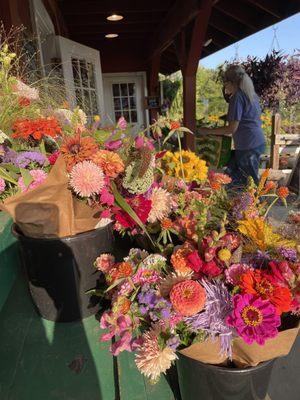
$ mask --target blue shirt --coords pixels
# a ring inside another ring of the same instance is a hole
[[[251,104],[245,93],[239,89],[231,98],[229,104],[229,108],[227,117],[227,121],[239,121],[239,127],[233,135],[234,146],[236,150],[250,150],[258,147],[266,143],[265,135],[261,127],[261,110],[257,94]]]

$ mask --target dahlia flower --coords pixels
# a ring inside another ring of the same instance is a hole
[[[70,185],[73,190],[77,194],[82,197],[89,197],[93,195],[99,194],[104,186],[104,175],[102,169],[90,161],[84,161],[75,165],[72,169],[70,175]]]
[[[227,316],[232,312],[232,301],[230,293],[222,281],[210,281],[202,280],[201,282],[206,292],[205,310],[202,312],[190,317],[184,319],[185,321],[193,332],[197,333],[202,330],[206,331],[214,341],[216,336],[220,336],[221,348],[221,352],[231,358],[232,354],[231,339],[232,341],[232,329],[227,325],[226,320]]]
[[[239,295],[234,295],[233,302],[234,309],[232,314],[227,317],[227,321],[228,325],[236,329],[237,333],[247,344],[251,344],[255,341],[260,345],[264,345],[266,340],[267,339],[276,337],[278,333],[278,328],[281,323],[280,316],[277,314],[276,309],[270,302],[251,294]]]
[[[121,173],[124,171],[124,164],[122,160],[118,154],[111,151],[105,150],[99,150],[94,154],[92,155],[91,160],[97,165],[101,167],[106,175],[111,178],[115,178]]]
[[[269,300],[276,308],[277,312],[279,315],[284,312],[288,312],[291,310],[291,306],[292,298],[290,290],[288,288],[279,286],[275,281],[273,277],[261,270],[256,270],[252,271],[248,271],[241,276],[240,281],[240,287],[243,293],[250,294],[261,297],[264,300]]]
[[[192,269],[189,262],[187,258],[187,256],[195,250],[193,246],[187,242],[182,245],[177,248],[176,248],[171,257],[171,263],[175,271],[178,273],[178,272],[183,273],[187,273],[192,272]]]
[[[170,292],[170,299],[174,309],[176,312],[184,316],[191,316],[201,311],[204,307],[206,296],[204,288],[196,281],[190,280],[186,280],[178,283],[173,286]]]
[[[115,259],[113,255],[104,253],[106,254],[102,254],[96,259],[95,263],[95,267],[97,268],[97,270],[104,272],[102,273],[107,273],[114,265]]]
[[[173,286],[178,283],[186,280],[190,280],[192,278],[193,272],[189,272],[183,273],[178,272],[174,273],[174,272],[169,274],[160,281],[159,286],[159,291],[161,295],[161,296],[166,297],[168,296]]]
[[[33,180],[27,187],[24,182],[23,177],[20,177],[18,180],[18,185],[23,193],[34,189],[43,183],[47,177],[48,176],[47,173],[40,169],[30,170],[29,172],[33,179]]]
[[[77,135],[69,138],[65,138],[60,148],[60,152],[63,156],[65,160],[67,166],[67,170],[70,171],[75,164],[83,161],[90,160],[92,155],[98,150],[98,146],[92,137],[81,137]]]
[[[176,353],[170,347],[166,347],[163,349],[161,349],[158,342],[158,338],[160,331],[158,327],[155,327],[149,331],[144,333],[142,337],[143,342],[139,347],[135,359],[136,365],[140,372],[152,381],[156,382],[159,378],[161,373],[165,373],[171,366],[173,361],[177,359]]]
[[[166,189],[158,188],[154,188],[150,197],[151,203],[151,208],[150,212],[148,216],[148,220],[150,223],[154,223],[154,222],[163,220],[164,218],[168,216],[171,211],[171,198],[170,193],[165,190]]]
[[[0,194],[4,192],[6,184],[5,185],[5,181],[4,179],[0,177]]]

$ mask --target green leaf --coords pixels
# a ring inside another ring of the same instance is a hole
[[[17,185],[17,181],[11,177],[11,176],[5,169],[0,167],[0,177],[4,179],[4,180],[9,182],[15,185]]]
[[[144,232],[149,239],[152,245],[155,247],[155,245],[145,226],[135,212],[122,196],[118,191],[116,186],[114,182],[113,182],[111,186],[112,187],[112,191],[116,201],[117,205],[123,209],[140,227]]]
[[[192,134],[194,133],[188,128],[186,127],[181,127],[176,130],[179,132],[186,132]]]
[[[112,132],[111,131],[103,130],[98,130],[93,133],[93,134],[97,142],[103,143],[108,140],[108,139],[111,135]]]
[[[33,181],[33,177],[31,175],[28,170],[21,168],[20,167],[20,171],[25,185],[27,188],[31,183]]]
[[[126,278],[120,278],[118,279],[104,291],[106,292],[104,293],[108,292],[115,287],[125,279]]]
[[[48,154],[46,152],[45,144],[44,140],[40,140],[42,141],[39,143],[39,149],[42,154],[44,155]]]
[[[165,138],[163,142],[164,145],[172,136],[176,131],[177,130],[172,129]]]

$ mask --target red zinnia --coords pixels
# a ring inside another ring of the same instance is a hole
[[[279,315],[283,312],[290,312],[292,305],[292,298],[290,290],[288,288],[282,287],[276,284],[270,275],[260,270],[249,271],[250,270],[241,276],[240,283],[240,288],[242,289],[243,293],[252,294],[260,297],[264,300],[269,300],[275,307]]]
[[[28,140],[30,137],[37,140],[41,140],[43,136],[47,136],[54,137],[63,134],[57,120],[52,117],[48,118],[41,118],[33,120],[25,119],[16,121],[13,125],[12,128],[14,132],[12,136],[14,138],[18,138]]]
[[[139,195],[131,199],[126,199],[126,202],[129,204],[141,221],[142,223],[146,223],[149,213],[151,209],[151,200],[146,199],[143,195]],[[136,225],[136,221],[127,213],[123,209],[118,209],[115,214],[116,221],[120,223],[124,228],[134,228]]]

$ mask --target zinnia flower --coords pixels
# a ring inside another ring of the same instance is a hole
[[[148,222],[152,223],[163,220],[164,218],[168,216],[171,210],[171,198],[170,193],[165,190],[166,189],[158,188],[154,188],[150,197],[151,203],[151,209],[148,218]]]
[[[218,251],[217,255],[220,261],[227,262],[229,261],[232,255],[230,251],[227,249],[222,249]]]
[[[253,271],[248,271],[241,276],[240,283],[240,287],[243,293],[250,294],[261,297],[264,300],[268,300],[275,306],[277,311],[279,315],[283,312],[288,312],[291,310],[291,306],[292,298],[290,290],[288,288],[282,287],[276,284],[271,276],[264,272],[260,270],[255,270]]]
[[[40,169],[30,170],[29,172],[33,179],[33,180],[27,187],[24,182],[23,177],[20,177],[18,180],[18,185],[23,193],[34,189],[43,183],[47,177],[48,176],[47,173]]]
[[[0,194],[4,192],[6,184],[5,185],[5,181],[4,179],[0,177]]]
[[[226,282],[227,282],[237,287],[240,283],[240,279],[242,275],[248,271],[248,270],[253,271],[253,268],[246,264],[232,264],[230,267],[225,270]]]
[[[161,373],[165,373],[171,366],[173,361],[175,361],[177,357],[175,352],[170,347],[166,346],[165,348],[161,349],[158,342],[158,337],[160,333],[160,329],[157,327],[155,327],[149,331],[144,333],[142,337],[143,341],[141,346],[138,349],[135,359],[136,365],[140,372],[152,381],[156,382],[159,378]]]
[[[281,323],[280,317],[276,312],[276,308],[269,302],[251,294],[246,294],[244,295],[236,295],[233,299],[234,309],[231,315],[228,316],[227,323],[231,326],[235,328],[239,336],[241,336],[247,344],[252,344],[254,340],[260,345],[264,345],[266,339],[277,337],[279,327]]]
[[[98,146],[92,137],[81,137],[77,135],[69,138],[65,138],[61,146],[60,151],[64,158],[67,166],[67,170],[70,171],[75,164],[86,160],[90,160],[92,155],[98,150]]]
[[[130,277],[133,273],[133,268],[131,263],[123,261],[124,262],[120,262],[122,263],[117,264],[118,274],[119,272],[119,277],[122,278]]]
[[[179,273],[187,273],[192,272],[192,269],[189,262],[187,258],[187,256],[195,250],[193,246],[187,242],[183,245],[178,247],[173,253],[171,257],[171,263],[175,271]]]
[[[170,293],[170,299],[172,304],[175,311],[184,316],[191,316],[200,312],[203,308],[205,303],[206,297],[205,291],[203,287],[196,281],[190,280],[185,280],[187,281],[180,282],[174,285]]]
[[[146,284],[155,283],[159,282],[161,278],[159,273],[157,271],[149,269],[146,269],[140,268],[137,272],[133,277],[133,280],[134,284]]]
[[[106,254],[102,254],[96,259],[95,264],[95,266],[98,270],[104,272],[102,273],[107,273],[114,265],[115,259],[113,255],[104,253]]]
[[[70,176],[70,185],[77,194],[82,197],[89,197],[96,194],[100,193],[104,185],[104,175],[102,170],[96,165],[90,161],[84,161],[75,165],[72,169]]]
[[[122,160],[118,154],[111,151],[105,150],[99,150],[94,154],[92,155],[91,160],[97,165],[101,167],[106,175],[111,178],[115,178],[121,173],[124,171],[124,164]]]
[[[161,295],[161,296],[165,297],[169,296],[169,294],[173,286],[178,283],[186,280],[190,280],[192,277],[193,273],[191,272],[184,273],[176,272],[177,273],[172,272],[162,279],[159,284],[159,291]]]
[[[37,140],[41,140],[45,136],[49,136],[54,138],[55,136],[60,135],[62,132],[57,120],[52,117],[47,118],[41,118],[33,120],[25,119],[19,120],[14,123],[12,127],[14,132],[12,135],[13,138],[17,138],[27,140],[30,138]]]

